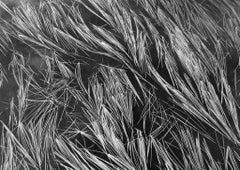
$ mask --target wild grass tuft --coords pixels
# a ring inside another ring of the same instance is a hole
[[[125,0],[121,1],[91,0],[42,0],[37,3],[26,3],[10,8],[8,3],[0,2],[1,9],[0,44],[0,96],[5,107],[0,106],[1,132],[1,150],[0,168],[4,170],[39,169],[59,169],[74,170],[78,169],[129,170],[165,169],[169,170],[240,169],[239,91],[238,82],[239,45],[240,5],[238,1],[219,0],[215,1],[181,0]]]

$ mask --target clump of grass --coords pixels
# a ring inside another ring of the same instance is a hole
[[[9,96],[9,107],[1,112],[8,119],[1,121],[2,128],[1,141],[1,169],[132,169],[166,169],[170,170],[201,169],[239,169],[239,110],[237,80],[239,41],[238,31],[239,23],[239,3],[235,0],[230,2],[222,0],[215,1],[209,0],[205,2],[176,0],[165,1],[141,0],[136,2],[131,0],[119,1],[93,0],[89,1],[73,0],[66,2],[62,0],[47,0],[35,5],[27,3],[11,9],[2,2],[0,6],[9,14],[11,19],[1,19],[0,48],[1,52],[0,83],[6,84],[9,76],[13,78],[17,90],[15,94]],[[9,86],[3,86],[0,92],[12,90]]]

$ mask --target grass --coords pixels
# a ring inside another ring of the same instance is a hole
[[[24,3],[11,9],[2,2],[0,6],[6,11],[2,14],[0,32],[0,76],[0,95],[6,105],[0,107],[1,115],[1,149],[0,169],[7,169],[64,169],[68,170],[85,169],[122,170],[159,169],[174,170],[217,169],[239,169],[240,151],[238,76],[239,29],[240,21],[238,8],[240,4],[236,1],[220,0],[214,1],[210,0],[201,2],[197,0],[172,0],[168,1],[142,0],[137,1],[129,0],[120,1],[94,0],[89,1],[73,0],[66,2],[62,0],[44,0],[36,4]]]

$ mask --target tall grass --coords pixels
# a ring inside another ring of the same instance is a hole
[[[44,0],[37,4],[24,3],[12,9],[0,1],[1,7],[11,18],[1,18],[0,37],[0,74],[1,96],[7,96],[8,108],[0,111],[7,119],[1,121],[2,130],[1,137],[1,156],[0,165],[1,169],[64,169],[68,170],[85,169],[121,170],[160,169],[173,170],[200,169],[239,169],[240,155],[239,151],[240,143],[238,89],[238,66],[240,11],[239,1],[211,0],[201,2],[197,0],[138,0],[109,1],[105,0]],[[17,88],[13,95],[3,95],[12,89],[6,80],[12,78]]]

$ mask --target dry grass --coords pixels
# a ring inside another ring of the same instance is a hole
[[[72,0],[67,3],[62,0],[46,0],[36,5],[26,3],[10,10],[2,1],[0,5],[11,18],[1,19],[0,36],[0,83],[0,94],[12,90],[7,84],[8,77],[14,78],[17,91],[12,95],[8,95],[8,108],[0,111],[8,119],[1,121],[2,130],[1,139],[1,153],[0,168],[4,170],[31,169],[59,169],[74,170],[79,169],[128,170],[167,169],[165,170],[240,169],[240,143],[238,82],[237,77],[238,65],[240,13],[239,9],[240,5],[237,1],[219,0],[215,1],[179,0],[141,0],[137,1],[129,0],[120,1],[94,0],[88,1]]]

